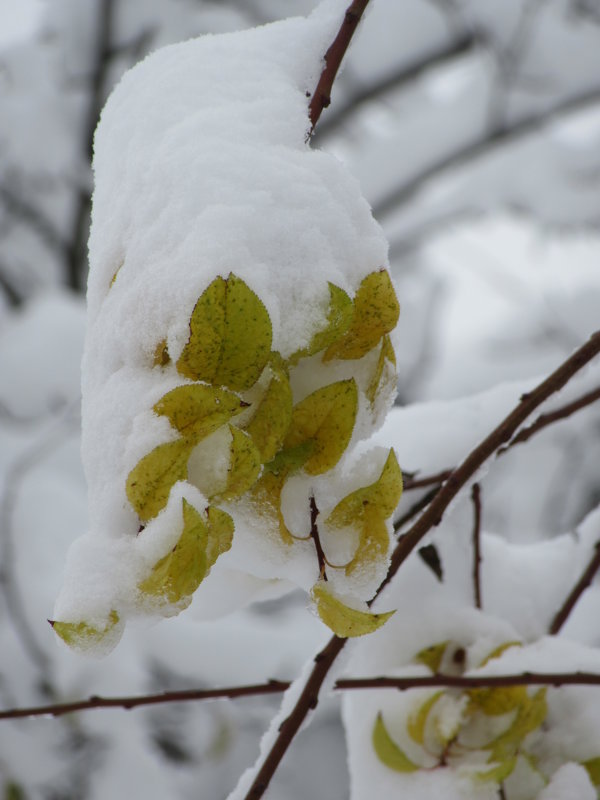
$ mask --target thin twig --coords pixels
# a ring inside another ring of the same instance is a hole
[[[475,607],[478,609],[482,609],[480,570],[482,558],[481,555],[481,492],[480,485],[477,481],[472,487],[471,496],[473,507],[473,583]]]
[[[600,568],[600,540],[595,545],[593,555],[582,575],[554,617],[549,629],[550,635],[556,635],[561,629],[583,593],[589,586],[594,577]]]
[[[441,484],[435,486],[415,503],[400,517],[394,521],[393,526],[396,533],[408,522],[410,521],[431,502],[441,488]]]
[[[437,473],[419,478],[409,477],[404,480],[403,489],[404,491],[408,491],[429,486],[433,484],[437,484],[446,480],[452,473],[454,469],[447,469]]]
[[[336,37],[325,54],[325,65],[309,104],[309,116],[311,124],[311,134],[314,129],[324,108],[328,107],[330,103],[332,86],[344,56],[369,0],[354,0],[345,12],[344,19]]]
[[[320,576],[324,581],[328,580],[326,573],[326,560],[320,539],[317,523],[319,512],[313,493],[310,494],[310,520],[311,526],[310,535],[314,542],[317,555]]]
[[[424,688],[443,687],[468,689],[478,687],[492,688],[497,687],[533,685],[552,686],[556,687],[568,685],[589,685],[600,686],[600,673],[594,673],[579,671],[571,672],[542,673],[526,671],[518,674],[488,675],[453,675],[437,674],[425,676],[358,678],[341,679],[335,683],[335,689],[342,690],[384,689],[389,688],[404,691],[416,688]]]

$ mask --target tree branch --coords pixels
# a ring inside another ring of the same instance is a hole
[[[580,671],[569,673],[537,673],[526,671],[520,674],[488,675],[451,675],[437,674],[426,676],[355,678],[341,679],[335,684],[335,688],[341,690],[380,689],[391,688],[403,691],[416,688],[427,688],[442,687],[467,689],[477,687],[499,687],[529,685],[557,686],[574,685],[600,685],[600,673],[593,673]]]
[[[574,587],[553,619],[548,632],[552,635],[558,634],[583,593],[590,585],[594,577],[600,568],[600,541],[595,544],[593,555],[582,575]]]
[[[481,590],[480,569],[482,560],[480,543],[481,537],[481,495],[480,484],[477,482],[472,485],[471,497],[473,506],[474,517],[473,526],[473,583],[475,607],[478,609],[482,608]]]
[[[325,54],[325,66],[322,72],[309,104],[309,116],[311,124],[311,134],[314,129],[324,108],[328,107],[330,103],[332,86],[344,56],[369,0],[354,0],[345,12],[345,17],[336,37]]]

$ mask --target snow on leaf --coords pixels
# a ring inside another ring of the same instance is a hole
[[[183,530],[174,548],[156,563],[149,576],[140,583],[138,587],[143,594],[166,600],[170,604],[176,604],[182,601],[187,605],[187,601],[198,587],[210,568],[207,555],[209,536],[209,526],[203,517],[193,506],[183,499]],[[217,546],[213,548],[211,556],[215,561],[219,554],[221,538],[217,536]]]
[[[373,632],[384,625],[387,620],[396,612],[394,611],[376,614],[355,609],[348,606],[332,594],[322,581],[313,586],[311,593],[313,599],[316,604],[318,614],[321,619],[338,637],[347,638],[362,636]]]
[[[271,461],[281,447],[289,427],[292,416],[292,393],[287,372],[279,359],[272,359],[270,367],[273,376],[250,421],[245,428],[259,451],[263,463]]]
[[[168,500],[171,488],[176,482],[187,478],[187,462],[195,442],[182,438],[159,445],[141,459],[128,475],[126,483],[126,492],[129,500],[142,521],[146,522],[156,516],[164,507]]]
[[[296,448],[308,442],[314,443],[314,449],[303,465],[306,472],[312,475],[319,475],[333,468],[337,463],[346,449],[352,435],[358,406],[358,392],[354,378],[330,384],[314,391],[293,408],[291,424],[284,442],[284,450]]]
[[[473,710],[479,710],[489,716],[500,716],[515,710],[528,702],[529,697],[525,686],[515,686],[513,687],[475,688],[468,692],[470,701],[470,705]]]
[[[286,525],[281,509],[281,495],[287,474],[285,470],[278,472],[265,469],[262,476],[254,485],[251,491],[252,499],[260,514],[272,518],[276,521],[282,540],[287,544],[292,544],[294,539]]]
[[[591,782],[596,787],[600,787],[600,756],[598,757],[581,762],[581,764],[587,772]]]
[[[503,653],[512,647],[521,647],[522,643],[517,640],[511,640],[503,643],[493,650],[480,662],[479,666],[481,667],[485,665],[495,658],[499,658]]]
[[[373,730],[372,737],[372,741],[373,747],[380,761],[389,768],[402,773],[410,773],[418,771],[420,767],[410,760],[392,739],[388,732],[380,712],[377,716]]]
[[[244,410],[245,405],[237,395],[224,389],[203,384],[197,383],[178,386],[163,396],[153,407],[154,413],[167,417],[172,425],[185,439],[189,439],[196,443],[216,430],[234,416]]]
[[[170,361],[170,357],[168,353],[167,344],[166,340],[164,339],[158,343],[154,351],[153,366],[166,366]]]
[[[267,310],[258,296],[240,279],[231,272],[227,278],[216,277],[196,302],[190,321],[190,336],[177,363],[177,370],[187,377],[226,387],[238,391],[249,389],[258,379],[269,359],[272,339],[272,326]]]
[[[483,782],[492,782],[499,784],[507,778],[514,771],[517,761],[517,757],[513,756],[499,763],[495,766],[487,770],[483,771],[475,772],[473,776],[476,780]]]
[[[445,641],[428,647],[416,653],[415,660],[425,665],[435,674],[439,673],[440,667],[449,642]]]
[[[443,694],[442,690],[433,694],[423,703],[419,707],[416,713],[409,716],[407,723],[407,732],[415,742],[422,745],[424,741],[425,729],[430,712],[439,699]]]
[[[508,729],[483,748],[490,751],[489,762],[503,762],[517,753],[523,741],[528,734],[536,730],[545,720],[547,713],[546,688],[542,688],[532,696],[526,695],[526,698],[519,707],[514,720]]]
[[[373,377],[366,391],[367,398],[369,399],[371,406],[374,406],[377,397],[383,386],[385,386],[390,379],[395,379],[396,374],[394,370],[393,377],[386,373],[386,367],[389,363],[394,369],[396,365],[396,356],[389,336],[385,335],[382,340],[379,356]]]
[[[351,323],[353,315],[353,302],[346,292],[339,287],[330,282],[328,282],[330,295],[326,327],[315,334],[307,347],[297,351],[289,357],[288,362],[292,366],[298,363],[301,358],[313,355],[325,349],[341,338],[347,331]]]
[[[230,459],[227,477],[227,483],[224,491],[219,493],[219,498],[223,500],[231,500],[241,496],[256,482],[261,468],[261,461],[260,454],[252,439],[247,433],[229,425],[229,429],[232,437],[230,448]]]
[[[357,359],[362,357],[377,345],[381,338],[395,328],[399,314],[399,306],[389,274],[385,269],[368,274],[362,281],[354,299],[354,313],[348,330],[342,338],[328,347],[322,360],[327,361],[333,359]]]
[[[117,627],[120,622],[119,616],[115,610],[111,610],[108,619],[103,627],[98,627],[87,623],[83,621],[78,623],[70,622],[64,622],[56,620],[50,622],[54,631],[66,644],[75,649],[80,650],[86,650],[99,645],[105,640],[112,635],[116,638],[120,637],[120,631]]]
[[[219,556],[230,549],[233,540],[234,524],[233,520],[229,514],[222,510],[214,506],[209,506],[206,511],[208,522],[208,539],[206,549],[206,555],[207,563],[206,567],[207,573],[214,564]]]

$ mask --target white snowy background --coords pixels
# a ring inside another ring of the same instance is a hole
[[[600,326],[600,12],[595,0],[374,0],[313,142],[343,160],[359,181],[390,241],[390,258],[401,304],[398,403],[377,440],[393,446],[404,469],[429,474],[456,464],[530,388]],[[329,634],[306,610],[302,594],[260,603],[218,621],[199,623],[186,614],[159,624],[129,628],[118,648],[104,661],[86,660],[58,645],[47,622],[60,586],[67,546],[86,529],[86,489],[79,458],[79,369],[85,320],[85,257],[91,178],[90,137],[105,98],[124,70],[152,49],[199,34],[241,29],[313,9],[315,2],[260,0],[54,0],[43,4],[40,19],[0,45],[0,704],[4,708],[87,697],[294,678]],[[600,412],[593,406],[502,456],[481,475],[484,532],[483,605],[492,631],[504,623],[537,648],[527,668],[596,668],[600,672],[599,585],[586,592],[562,632],[558,650],[543,641],[550,620],[584,567],[599,537]],[[258,752],[260,738],[279,701],[259,699],[92,712],[66,718],[0,722],[0,789],[6,798],[226,797]],[[431,620],[432,642],[444,638],[439,603],[462,608],[472,603],[470,568],[471,505],[465,490],[433,537],[445,566],[442,586],[416,555],[401,572],[388,603],[402,608],[393,621],[404,644],[391,653],[384,627],[371,654],[368,640],[353,647],[354,673],[399,669],[422,646],[423,620]],[[346,750],[338,699],[328,698],[283,762],[268,794],[271,798],[341,800],[349,796]],[[600,730],[588,720],[600,706],[600,689],[553,690],[575,760],[600,755]],[[359,750],[364,732],[355,724],[349,739],[356,800],[389,797],[369,753]],[[593,364],[547,407],[555,407],[600,385],[600,367]],[[571,798],[582,777],[566,768],[543,798]],[[345,710],[346,719],[367,718],[356,695]],[[399,515],[420,495],[410,492],[401,503]],[[0,0],[3,14],[14,9],[14,0]],[[410,800],[431,796],[415,787]],[[367,703],[391,703],[383,695]]]

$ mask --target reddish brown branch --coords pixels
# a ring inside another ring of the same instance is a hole
[[[324,108],[328,107],[330,103],[332,86],[344,56],[369,0],[354,0],[345,13],[345,17],[336,37],[325,54],[325,65],[309,104],[309,116],[311,124],[311,133],[315,127]]]
[[[579,671],[568,673],[536,673],[527,671],[519,674],[470,676],[460,675],[446,675],[438,674],[427,676],[358,678],[341,679],[335,684],[335,688],[341,690],[380,689],[391,688],[403,691],[416,688],[442,687],[467,689],[477,687],[499,687],[523,685],[563,686],[568,685],[600,685],[600,673],[592,673]]]
[[[406,523],[410,521],[431,502],[441,487],[441,484],[435,486],[415,503],[400,517],[393,522],[394,532],[398,532]]]
[[[452,473],[453,469],[447,469],[434,474],[425,476],[421,478],[409,477],[404,480],[403,487],[404,491],[408,491],[429,486],[433,484],[437,484],[446,480]]]
[[[319,572],[320,576],[324,581],[328,580],[326,573],[326,560],[320,539],[317,521],[319,511],[313,494],[310,495],[310,521],[311,525],[310,536],[314,541],[319,567]]]
[[[473,583],[475,607],[479,609],[483,608],[482,607],[480,571],[482,558],[481,553],[481,495],[480,484],[476,482],[472,485],[471,497],[473,508]]]
[[[567,418],[576,412],[600,399],[600,386],[594,390],[567,404],[551,412],[540,415],[533,423],[520,431],[510,442],[505,449],[526,441],[539,431],[551,424],[557,421]]]
[[[584,591],[588,588],[597,572],[600,568],[600,540],[595,546],[593,555],[585,570],[576,584],[553,619],[549,631],[550,634],[555,635],[559,632],[571,613]]]

